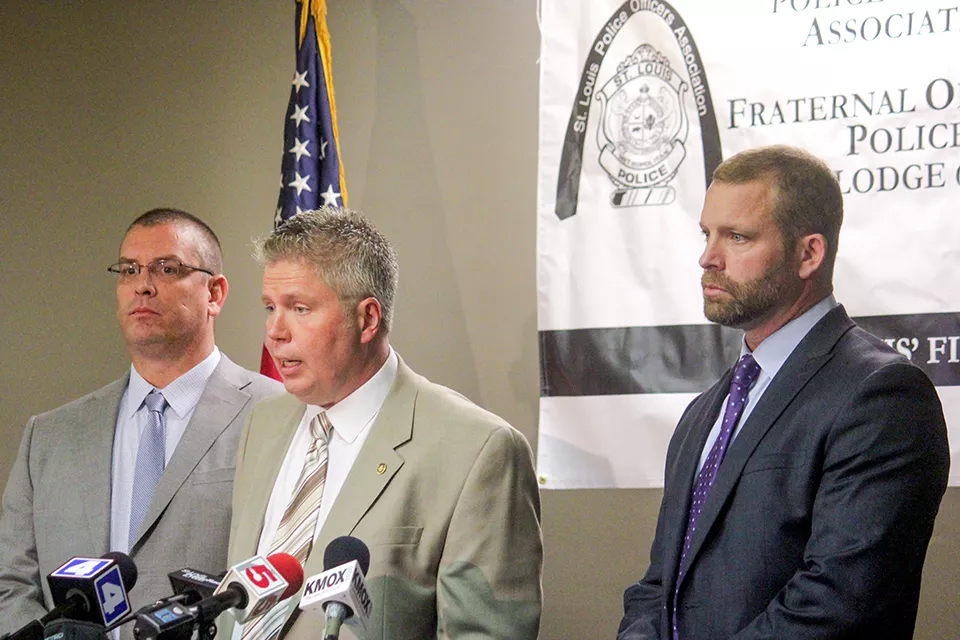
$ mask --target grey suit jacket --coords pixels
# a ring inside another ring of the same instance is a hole
[[[127,376],[93,393],[29,420],[3,496],[0,523],[0,632],[9,632],[43,615],[53,605],[45,576],[73,556],[98,557],[109,550],[113,443],[120,400],[129,380]],[[139,571],[138,582],[129,595],[133,609],[171,594],[167,573],[186,566],[213,574],[225,570],[237,443],[247,414],[257,400],[283,391],[279,383],[239,367],[224,355],[209,379],[192,417],[157,486],[141,535],[129,552]],[[132,638],[131,624],[123,627],[122,638]]]
[[[366,542],[372,555],[367,581],[373,604],[371,626],[364,638],[394,640],[437,638],[492,638],[531,640],[537,637],[541,607],[542,548],[539,495],[530,448],[523,435],[499,418],[452,391],[415,374],[401,361],[395,382],[315,542],[304,568],[308,578],[322,572],[324,548],[336,536],[353,535]],[[231,564],[255,555],[269,498],[285,454],[306,407],[292,396],[280,396],[257,404],[241,439],[230,546]],[[289,619],[284,632],[287,640],[318,639],[323,633],[323,614],[308,612]],[[219,639],[229,640],[233,631],[232,620],[222,620]],[[355,638],[352,630],[345,626],[341,638]]]
[[[679,586],[678,628],[683,640],[726,638],[741,640],[889,639],[906,640],[913,637],[924,557],[948,478],[949,456],[946,427],[936,390],[924,373],[875,337],[859,328],[839,306],[821,319],[787,359],[728,449],[702,509],[688,552],[688,567]],[[693,401],[681,419],[668,449],[663,500],[646,576],[626,590],[619,640],[666,640],[670,637],[678,568],[699,458],[728,389],[731,376],[729,370],[716,385]]]

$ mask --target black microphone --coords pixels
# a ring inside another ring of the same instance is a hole
[[[41,637],[45,640],[106,640],[107,636],[103,626],[96,623],[65,619],[60,619],[49,623],[44,628],[44,632]]]
[[[308,579],[300,604],[301,610],[324,612],[326,625],[323,636],[324,640],[338,640],[342,624],[346,622],[362,631],[366,629],[372,606],[371,600],[363,577],[369,569],[370,555],[366,544],[353,536],[341,536],[331,541],[324,552],[324,572]]]
[[[141,615],[160,610],[174,604],[180,604],[186,606],[191,606],[204,599],[212,596],[223,578],[223,574],[216,576],[190,568],[184,568],[167,574],[174,594],[143,606],[139,609],[112,624],[106,631],[114,629],[127,623]]]
[[[124,553],[112,551],[97,559],[75,557],[50,574],[47,578],[55,606],[52,610],[39,619],[32,621],[9,636],[8,640],[44,640],[46,625],[60,619],[68,619],[91,622],[105,627],[129,613],[130,609],[126,593],[135,586],[138,574],[136,566],[132,559]]]
[[[111,551],[98,559],[74,558],[50,574],[47,578],[55,608],[40,620],[44,625],[60,618],[91,622],[107,627],[131,612],[126,593],[135,586],[138,575],[136,565],[126,553]]]
[[[256,556],[231,568],[221,582],[212,596],[203,599],[191,606],[176,603],[137,615],[134,633],[139,640],[185,640],[190,638],[195,630],[199,631],[202,637],[212,637],[210,627],[222,612],[233,609],[237,622],[242,623],[265,613],[278,602],[298,592],[303,582],[303,570],[298,560],[289,554],[276,553],[266,559]]]
[[[202,600],[212,597],[219,586],[225,574],[223,573],[217,576],[212,575],[189,568],[185,568],[167,574],[175,597],[179,597],[181,602],[187,605],[192,605]]]

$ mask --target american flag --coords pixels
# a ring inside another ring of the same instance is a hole
[[[297,42],[297,63],[291,89],[284,130],[284,150],[281,167],[281,182],[274,224],[278,225],[300,212],[326,205],[346,207],[347,195],[340,158],[335,104],[330,61],[330,38],[326,23],[326,0],[297,0],[296,12]],[[272,360],[264,346],[261,359],[261,373],[279,380],[279,375]]]

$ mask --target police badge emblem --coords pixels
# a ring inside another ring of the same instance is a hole
[[[615,207],[663,205],[672,203],[676,197],[676,190],[670,185],[686,155],[685,144],[689,127],[683,101],[689,85],[671,68],[669,59],[649,44],[642,44],[618,65],[617,72],[595,95],[602,105],[601,125],[597,129],[598,145],[601,149],[598,161],[616,187],[610,200]]]

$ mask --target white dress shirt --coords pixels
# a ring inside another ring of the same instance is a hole
[[[148,411],[144,404],[145,397],[155,388],[142,377],[131,364],[129,383],[120,401],[113,449],[110,542],[111,550],[129,553],[129,526],[136,459],[142,433],[148,422]],[[167,403],[164,413],[165,425],[165,467],[171,458],[189,422],[210,377],[220,361],[221,353],[215,346],[210,355],[194,367],[160,390]]]
[[[730,443],[734,440],[764,393],[785,362],[809,331],[830,311],[839,305],[834,296],[829,295],[798,317],[789,322],[761,342],[752,354],[762,370],[749,391],[747,403],[731,436]],[[714,443],[719,435],[724,414],[723,409],[719,414],[709,434],[700,458],[698,470],[702,467]],[[751,353],[744,340],[742,344],[740,357]],[[729,397],[728,392],[721,406],[726,408]]]
[[[315,541],[370,431],[372,425],[397,376],[398,358],[392,347],[386,362],[372,378],[348,396],[327,410],[326,414],[333,428],[328,445],[328,467],[314,537]],[[282,516],[291,498],[302,470],[306,454],[312,440],[309,424],[322,409],[313,405],[308,405],[284,458],[266,509],[264,523],[256,554],[266,557],[269,553]]]

